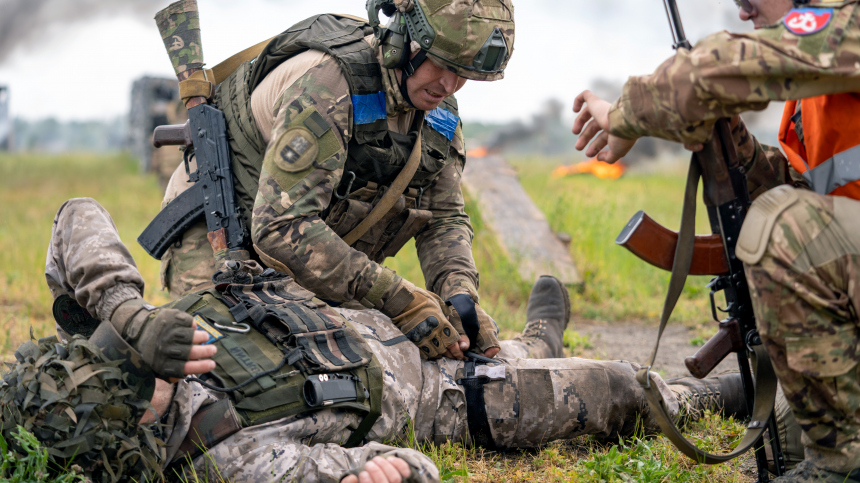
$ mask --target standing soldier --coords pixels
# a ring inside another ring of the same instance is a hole
[[[691,51],[681,49],[651,75],[629,78],[621,98],[611,104],[586,91],[577,96],[573,110],[580,112],[573,127],[579,150],[591,142],[586,154],[611,163],[621,158],[641,136],[654,136],[683,143],[696,152],[710,136],[716,119],[732,116],[732,134],[755,201],[750,210],[737,244],[737,256],[744,261],[758,327],[790,406],[803,430],[806,461],[776,481],[860,481],[860,249],[860,94],[860,4],[856,1],[792,2],[788,0],[739,0],[741,20],[752,20],[757,30],[749,34],[716,33],[702,40]],[[788,100],[779,134],[785,156],[776,148],[762,145],[750,135],[737,113],[764,109],[770,100]]]
[[[226,115],[236,193],[250,230],[254,250],[263,264],[294,276],[298,283],[329,303],[377,309],[390,318],[431,358],[443,355],[460,358],[467,347],[458,313],[476,314],[480,330],[474,343],[479,351],[492,358],[499,350],[495,321],[478,305],[478,275],[471,252],[473,231],[466,213],[460,183],[465,161],[463,135],[454,94],[470,79],[489,81],[501,79],[514,45],[514,15],[510,0],[464,2],[417,0],[372,0],[367,2],[371,23],[346,16],[318,15],[299,23],[271,40],[255,60],[243,63],[214,89],[213,102]],[[185,231],[178,245],[162,256],[163,283],[174,297],[211,286],[216,266],[203,222]],[[413,236],[428,290],[422,290],[380,264],[385,258],[395,255]],[[161,12],[157,19],[170,50],[176,41],[170,34],[188,20],[187,0]],[[166,191],[165,205],[189,187],[183,168],[177,169]],[[170,51],[177,70],[191,66],[188,47]],[[392,17],[387,27],[376,25],[380,9]],[[451,323],[443,316],[441,306],[447,303],[455,308]]]

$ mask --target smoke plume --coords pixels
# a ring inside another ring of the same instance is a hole
[[[168,4],[170,0],[0,0],[0,62],[0,66],[16,51],[40,43],[48,32],[56,27],[76,23],[98,17],[121,15],[137,18],[145,22],[151,22],[156,12]],[[107,44],[105,54],[109,55],[110,48]]]

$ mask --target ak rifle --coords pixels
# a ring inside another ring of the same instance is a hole
[[[169,56],[187,55],[188,66],[175,59],[174,64],[189,117],[185,125],[159,126],[154,131],[153,144],[156,148],[169,145],[183,146],[185,169],[193,185],[165,206],[139,236],[138,242],[154,258],[161,259],[168,248],[180,242],[182,234],[194,224],[205,219],[209,241],[217,260],[229,258],[232,252],[240,258],[247,258],[246,245],[249,236],[235,195],[226,122],[224,113],[209,103],[213,90],[213,84],[203,71],[203,55],[200,40],[199,21],[196,0],[182,0],[171,4],[156,16]],[[196,160],[196,170],[192,172],[190,166],[192,160]],[[178,46],[184,45],[185,49],[179,50]]]
[[[685,440],[662,410],[655,408],[661,398],[650,383],[649,372],[656,356],[660,335],[648,364],[637,376],[664,432],[683,453],[700,463],[714,464],[727,461],[745,452],[751,446],[755,449],[759,483],[768,482],[767,461],[762,432],[768,430],[777,477],[785,472],[785,462],[772,412],[776,386],[775,375],[757,330],[751,301],[742,263],[734,254],[740,230],[751,202],[744,169],[739,162],[728,119],[724,118],[717,121],[710,141],[704,144],[704,148],[692,156],[680,232],[676,233],[660,225],[641,211],[634,215],[615,241],[650,264],[673,272],[661,322],[660,336],[673,309],[688,274],[715,276],[707,286],[710,290],[711,315],[718,324],[718,332],[694,355],[685,359],[686,368],[697,378],[704,378],[731,353],[736,353],[747,404],[751,417],[746,436],[735,451],[726,455],[711,455],[700,450]],[[673,49],[690,49],[675,0],[663,0],[673,37]],[[707,210],[713,235],[695,236],[695,203],[699,175],[703,185],[703,200]],[[727,306],[719,308],[714,295],[723,292]],[[755,374],[751,368],[751,358],[755,366]],[[721,321],[718,312],[725,314]]]

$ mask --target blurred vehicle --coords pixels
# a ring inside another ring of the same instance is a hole
[[[9,114],[9,105],[10,101],[9,88],[3,85],[0,85],[0,151],[7,151],[11,149],[12,135],[12,123]]]
[[[188,119],[187,110],[179,98],[178,91],[178,83],[175,79],[145,76],[135,81],[132,86],[127,143],[128,150],[139,160],[141,172],[152,172],[156,173],[162,186],[165,187],[176,167],[182,162],[183,152],[175,146],[168,146],[156,149],[152,145],[152,134],[155,127],[168,124],[182,124]]]

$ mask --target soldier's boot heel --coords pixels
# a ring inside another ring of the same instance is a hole
[[[666,381],[679,400],[681,412],[679,416],[681,424],[699,419],[705,410],[713,412],[722,412],[725,418],[731,416],[738,420],[744,420],[750,415],[746,405],[741,377],[739,373],[731,373],[723,375],[701,379],[690,377],[677,378]]]
[[[860,467],[848,473],[841,473],[833,472],[819,468],[809,461],[801,461],[796,468],[788,472],[783,476],[770,480],[775,483],[860,483]]]
[[[567,326],[570,316],[570,300],[567,288],[561,281],[554,277],[547,275],[542,275],[534,285],[531,291],[527,307],[527,323],[522,335],[516,338],[526,343],[533,341],[542,341],[548,348],[548,354],[543,354],[545,358],[559,358],[564,357],[563,344],[563,333]]]

